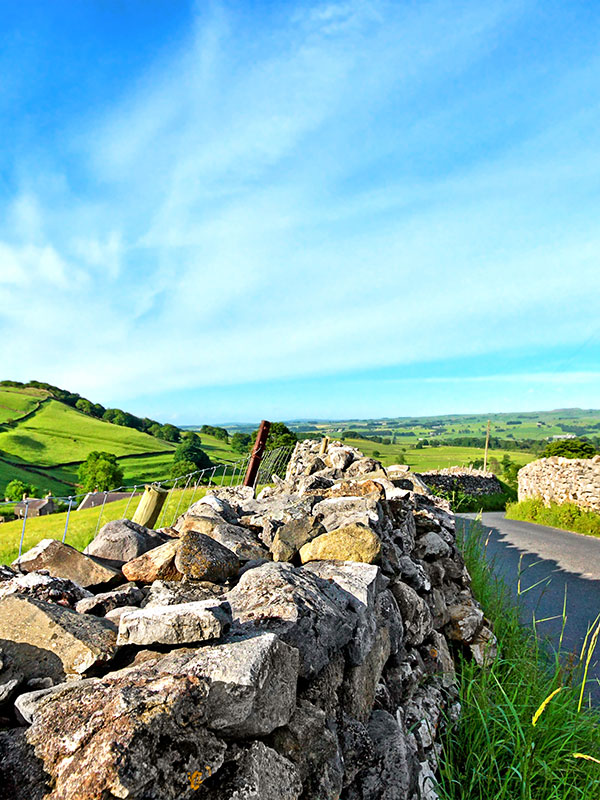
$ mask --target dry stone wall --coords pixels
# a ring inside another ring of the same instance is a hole
[[[452,467],[439,470],[420,473],[420,477],[427,486],[450,493],[454,491],[461,491],[470,496],[478,497],[484,495],[490,495],[504,492],[502,486],[495,474],[486,471],[473,469]]]
[[[569,459],[561,457],[554,457],[537,460],[526,465],[518,472],[518,497],[520,501],[529,498],[541,498],[546,505],[552,503],[573,503],[583,508],[600,513],[600,455],[590,459]]]
[[[0,797],[15,800],[179,800],[186,797],[245,800],[436,800],[435,777],[444,726],[461,713],[453,658],[459,650],[482,665],[495,656],[495,638],[470,590],[470,578],[455,544],[455,520],[446,501],[402,488],[402,480],[356,450],[334,442],[321,454],[319,441],[298,444],[285,478],[257,495],[245,488],[215,490],[194,505],[169,529],[154,533],[124,521],[99,534],[76,564],[81,584],[60,574],[66,567],[74,577],[72,549],[58,543],[40,547],[0,573]],[[112,568],[102,575],[96,567],[101,560]]]

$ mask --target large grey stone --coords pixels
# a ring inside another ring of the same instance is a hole
[[[302,780],[304,797],[314,798],[338,798],[342,789],[343,766],[336,736],[329,727],[327,717],[324,711],[306,700],[301,700],[288,724],[275,730],[270,742],[276,750],[294,763]]]
[[[209,536],[194,530],[189,530],[182,533],[181,540],[175,559],[175,565],[182,574],[189,578],[216,583],[221,583],[238,573],[240,563],[234,552]]]
[[[34,597],[37,599],[55,603],[72,608],[76,606],[77,602],[85,598],[93,597],[92,593],[70,580],[62,578],[53,577],[45,572],[32,572],[21,574],[14,573],[14,577],[0,582],[0,599],[11,594]]]
[[[168,539],[165,535],[127,519],[109,521],[104,525],[85,549],[84,553],[107,559],[115,565],[120,567],[125,563],[162,544]]]
[[[118,645],[132,644],[139,645],[166,644],[180,644],[204,641],[218,638],[230,627],[231,619],[228,603],[212,600],[201,601],[163,607],[146,608],[121,615],[119,622]]]
[[[338,447],[330,446],[325,457],[325,463],[335,469],[341,470],[343,471],[349,467],[355,459],[355,452],[351,448],[340,446]]]
[[[449,556],[451,552],[451,548],[438,533],[432,531],[422,536],[417,540],[414,552],[415,557],[425,559],[440,559]]]
[[[376,600],[378,592],[383,588],[385,581],[378,566],[358,562],[318,561],[306,564],[303,569],[326,581],[335,583],[346,595],[348,603],[355,612],[357,620],[353,635],[347,646],[348,655],[351,663],[357,666],[363,662],[373,645],[377,625],[376,614]]]
[[[22,572],[31,572],[46,570],[51,576],[70,580],[82,587],[98,586],[117,582],[121,576],[120,570],[98,562],[68,545],[53,539],[44,539],[13,562],[13,566]]]
[[[267,633],[200,648],[195,651],[174,651],[157,662],[154,668],[162,673],[190,675],[207,679],[210,683],[209,693],[205,701],[206,724],[214,731],[224,735],[239,737],[263,736],[288,723],[294,711],[299,663],[299,655],[297,649],[286,644],[273,634]]]
[[[244,574],[235,588],[226,595],[231,605],[235,625],[245,631],[272,631],[287,643],[297,647],[300,652],[300,674],[304,677],[316,675],[327,663],[332,655],[348,643],[356,626],[356,614],[349,605],[349,596],[334,584],[320,578],[301,568],[297,569],[286,563],[276,562],[265,564]]]
[[[321,523],[328,532],[355,523],[360,523],[372,528],[375,532],[379,532],[383,516],[381,506],[375,498],[368,496],[364,497],[356,496],[346,497],[342,496],[327,498],[317,503],[314,507],[312,512],[316,517],[321,516]]]
[[[0,600],[0,636],[3,650],[15,668],[27,678],[49,676],[59,682],[67,675],[81,674],[97,663],[110,660],[116,651],[116,627],[106,620],[81,614],[62,606],[12,594]]]
[[[141,604],[141,608],[148,608],[192,602],[217,598],[226,592],[226,587],[214,583],[203,581],[168,581],[156,580],[152,584],[146,597]]]
[[[117,608],[125,606],[138,606],[144,598],[143,592],[134,584],[125,584],[112,591],[99,594],[79,600],[76,605],[77,612],[99,616],[104,616],[109,612]]]
[[[363,797],[375,800],[408,800],[412,796],[410,791],[411,785],[408,752],[405,732],[400,728],[396,719],[389,713],[383,710],[374,710],[368,722],[367,730],[374,747],[375,757],[372,764],[360,778],[360,785]]]
[[[209,690],[209,681],[193,676],[160,674],[143,667],[137,670],[125,670],[88,685],[68,684],[38,702],[27,737],[53,786],[52,797],[74,800],[105,800],[110,797],[142,800],[179,800],[190,795],[189,775],[199,772],[216,774],[223,762],[227,745],[206,727],[205,701]],[[21,764],[12,763],[10,768],[23,771],[29,762],[26,758]]]
[[[399,607],[404,625],[405,637],[407,643],[413,646],[419,646],[433,630],[433,619],[428,605],[416,591],[401,581],[394,581],[390,588]]]
[[[192,531],[203,534],[213,539],[232,551],[239,559],[248,560],[269,557],[269,553],[258,540],[246,528],[209,517],[190,516],[186,518],[180,528],[182,538],[187,531]]]
[[[295,766],[290,761],[262,742],[256,741],[247,746],[235,745],[229,748],[226,762],[223,768],[224,775],[216,789],[210,789],[210,797],[216,800],[297,800],[302,792],[302,784]]]
[[[303,516],[296,519],[291,519],[278,528],[274,536],[270,549],[275,561],[291,561],[301,547],[316,537],[326,532],[316,517],[308,516]]]

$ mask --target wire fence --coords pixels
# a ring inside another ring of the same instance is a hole
[[[70,538],[70,543],[82,550],[106,523],[118,519],[131,519],[146,485],[168,491],[155,528],[167,528],[173,526],[178,518],[209,490],[224,487],[235,487],[243,484],[250,459],[250,454],[235,462],[218,464],[177,477],[139,484],[120,486],[110,490],[92,493],[87,492],[64,496],[52,496],[44,499],[26,498],[21,502],[0,501],[0,515],[11,510],[17,517],[16,521],[0,523],[0,563],[7,563],[17,556],[15,539],[9,533],[18,535],[18,556],[45,538],[58,539],[64,543]],[[273,476],[283,478],[294,447],[289,446],[266,451],[263,456],[253,488],[273,483]],[[44,506],[45,499],[52,502],[51,514]],[[89,506],[82,509],[85,499]]]

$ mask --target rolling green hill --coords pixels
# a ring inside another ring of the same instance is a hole
[[[0,388],[0,424],[11,423],[26,415],[36,409],[39,405],[41,401],[47,397],[47,393],[42,390],[30,389],[23,391],[6,387],[8,388]]]
[[[78,410],[68,403],[58,399],[49,390],[28,386],[0,386],[0,499],[7,484],[14,478],[37,487],[39,494],[50,491],[57,496],[67,496],[76,492],[78,466],[94,449],[116,454],[124,473],[124,485],[141,484],[168,478],[172,464],[176,444],[123,424],[114,424]],[[202,434],[202,447],[214,463],[233,462],[241,458],[227,443],[210,435]]]
[[[158,451],[173,451],[174,445],[131,428],[112,424],[86,415],[56,400],[50,400],[42,406],[38,412],[12,429],[0,433],[0,450],[9,455],[13,459],[44,466],[84,460],[92,450],[104,450],[120,455]]]

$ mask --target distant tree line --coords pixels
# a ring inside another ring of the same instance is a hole
[[[225,442],[229,442],[229,434],[227,430],[223,428],[209,425],[202,425],[200,432],[214,437]]]

